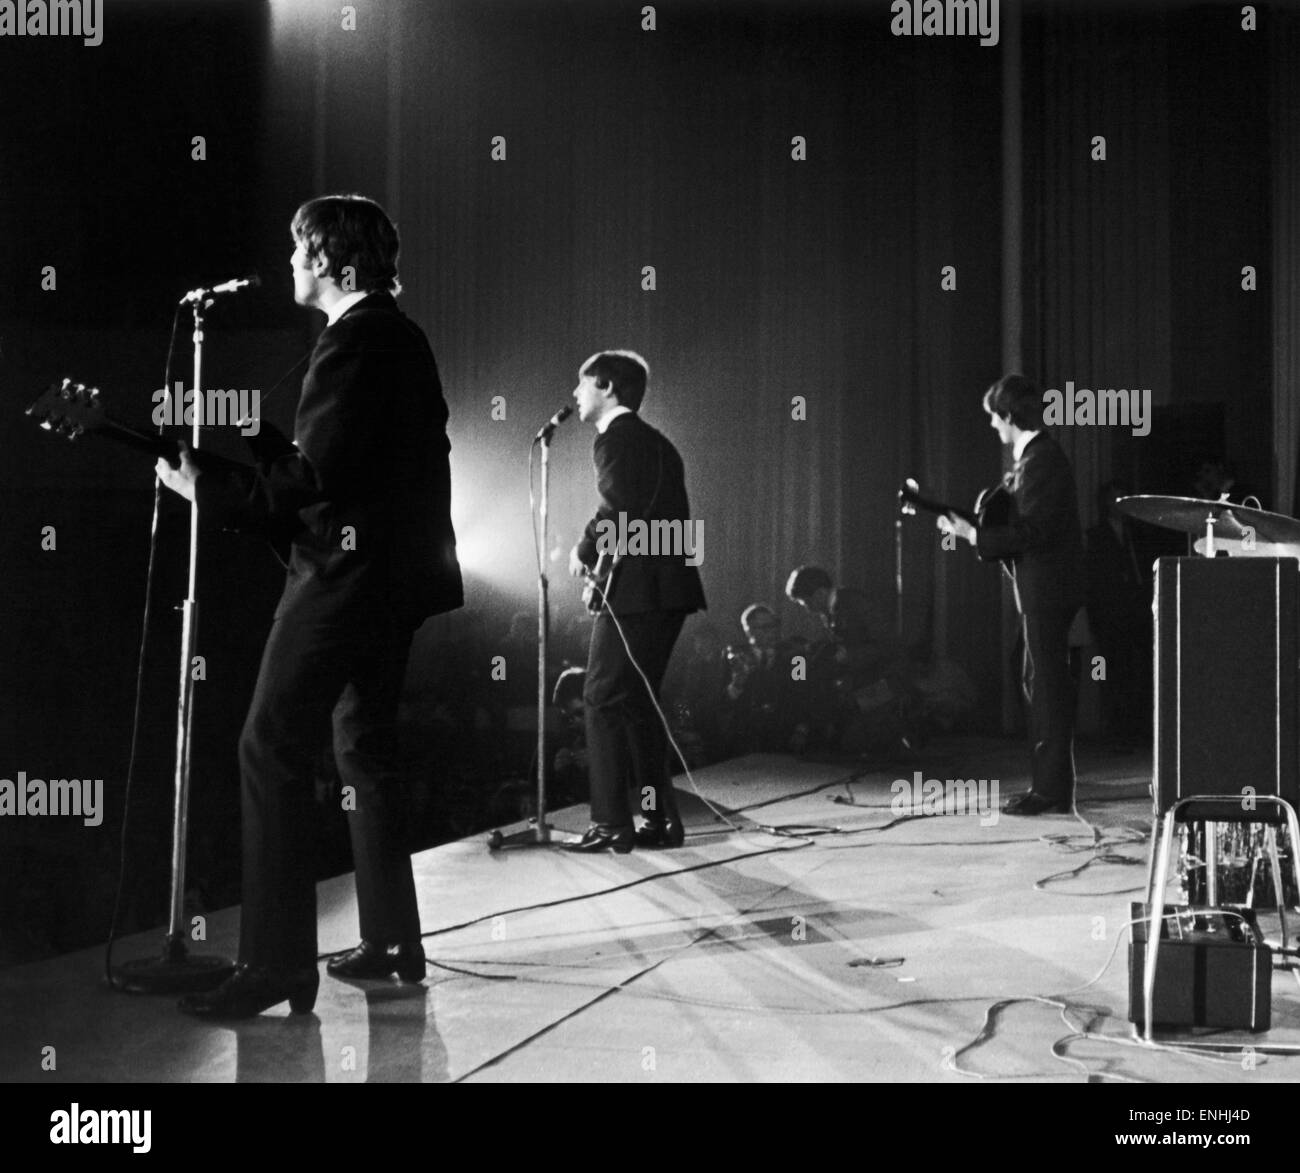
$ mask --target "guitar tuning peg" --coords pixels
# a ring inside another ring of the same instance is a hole
[[[92,401],[97,400],[100,395],[100,389],[97,387],[92,387],[90,390],[90,397]]]

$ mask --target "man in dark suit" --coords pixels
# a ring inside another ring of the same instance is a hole
[[[638,416],[650,372],[643,358],[629,351],[606,351],[593,356],[582,367],[574,395],[580,419],[596,426],[594,456],[600,504],[570,556],[570,573],[579,577],[594,568],[602,551],[618,554],[605,594],[606,601],[593,626],[584,693],[591,794],[591,827],[570,850],[627,852],[636,845],[676,847],[684,842],[684,828],[675,802],[664,728],[649,690],[657,698],[668,661],[687,614],[706,607],[696,563],[704,554],[696,523],[691,521],[682,460],[672,443]],[[627,789],[633,784],[646,825],[634,830]],[[681,534],[680,548],[662,548],[670,532]],[[648,529],[654,541],[638,542]],[[621,534],[631,539],[619,550]]]
[[[1084,600],[1085,587],[1082,540],[1074,478],[1067,456],[1043,427],[1043,392],[1023,375],[1011,374],[997,380],[984,395],[984,406],[1002,443],[1012,446],[1016,464],[1004,480],[1013,504],[1007,524],[974,526],[952,515],[940,519],[941,526],[976,545],[982,557],[1010,560],[1024,644],[1022,685],[1029,704],[1032,780],[1030,790],[1007,801],[1004,812],[1022,815],[1072,811],[1074,790],[1073,733],[1076,696],[1069,665],[1069,635],[1071,624]]]
[[[340,775],[353,800],[347,809],[353,847],[362,943],[327,967],[338,977],[423,979],[425,966],[410,858],[403,843],[403,816],[395,748],[396,714],[412,636],[425,617],[459,607],[464,601],[450,513],[448,415],[433,354],[421,329],[396,308],[398,236],[379,205],[358,196],[328,196],[305,203],[292,220],[295,301],[328,315],[303,381],[293,444],[263,455],[255,468],[184,450],[178,470],[160,460],[157,472],[166,485],[197,503],[201,520],[289,544],[288,573],[241,738],[243,889],[239,966],[216,991],[182,998],[181,1009],[201,1017],[249,1017],[287,999],[296,1013],[311,1010],[318,986],[315,889],[308,835],[314,759],[330,730]]]

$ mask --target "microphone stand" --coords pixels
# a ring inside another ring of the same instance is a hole
[[[537,812],[524,829],[504,836],[500,830],[493,830],[488,841],[489,850],[495,851],[508,846],[543,846],[574,841],[576,837],[566,836],[553,841],[550,827],[546,820],[547,810],[546,780],[547,776],[546,731],[547,704],[546,681],[549,622],[549,583],[546,570],[548,544],[549,474],[549,453],[551,438],[558,424],[551,422],[542,428],[535,440],[540,446],[539,545],[541,556],[538,572],[537,746],[536,751]]]
[[[194,694],[193,660],[197,643],[198,602],[197,585],[199,522],[197,501],[190,502],[189,578],[187,596],[181,607],[182,625],[175,764],[170,919],[161,957],[127,961],[113,971],[121,989],[134,993],[175,993],[200,991],[215,988],[233,972],[234,964],[226,958],[213,955],[195,955],[187,953],[184,902]],[[193,362],[194,407],[191,446],[196,451],[200,445],[203,410],[202,378],[203,312],[212,301],[201,296],[192,300],[194,357]]]

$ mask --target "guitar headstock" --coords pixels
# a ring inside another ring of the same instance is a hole
[[[72,440],[84,433],[99,430],[106,425],[106,414],[100,399],[99,389],[64,378],[60,384],[51,384],[33,404],[26,409],[26,414],[37,420],[42,428]]]

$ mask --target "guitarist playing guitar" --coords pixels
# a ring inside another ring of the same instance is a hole
[[[591,792],[591,825],[580,841],[567,848],[577,852],[630,851],[633,846],[678,847],[685,837],[671,782],[665,731],[655,703],[668,661],[687,614],[706,606],[698,570],[679,553],[618,551],[617,567],[597,595],[600,601],[593,627],[584,691]],[[643,358],[629,351],[604,351],[584,362],[574,394],[580,419],[596,426],[594,453],[600,504],[570,556],[570,574],[592,580],[590,569],[609,542],[601,536],[624,515],[626,521],[681,520],[690,518],[683,463],[674,445],[637,415],[647,386],[648,367]],[[645,825],[635,830],[627,792],[632,785]]]
[[[1012,573],[1024,644],[1022,686],[1029,705],[1032,781],[1030,790],[1007,801],[1004,812],[1019,815],[1072,812],[1074,793],[1073,731],[1076,694],[1069,666],[1068,632],[1084,597],[1083,547],[1074,477],[1065,452],[1044,429],[1042,391],[1024,375],[1009,374],[992,384],[984,395],[983,405],[1002,444],[1011,446],[1016,462],[1001,486],[1009,506],[1003,516],[995,518],[987,494],[982,517],[974,519],[949,511],[939,517],[939,527],[974,545],[983,559],[1001,559]]]

